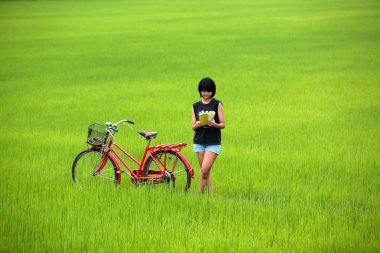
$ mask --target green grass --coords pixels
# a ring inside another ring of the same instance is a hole
[[[216,252],[380,252],[380,169],[380,31],[380,4],[376,1],[299,1],[295,0],[221,1],[0,1],[0,8],[0,131],[0,252]],[[198,99],[197,84],[205,76],[213,77],[217,85],[217,98],[223,101],[227,126],[222,133],[222,152],[212,171],[214,190],[213,196],[198,196],[197,191],[199,168],[190,144],[183,152],[197,172],[188,195],[172,193],[159,188],[134,187],[126,176],[120,185],[81,191],[71,180],[71,164],[76,154],[85,148],[87,126],[94,122],[116,121],[127,118],[136,122],[134,132],[121,127],[116,140],[139,159],[145,144],[136,134],[136,130],[159,131],[157,143],[192,142],[191,117],[191,104]]]

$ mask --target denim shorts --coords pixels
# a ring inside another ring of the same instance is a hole
[[[221,145],[205,145],[197,144],[193,144],[194,152],[202,152],[209,151],[214,153],[218,155],[219,155],[221,147]]]

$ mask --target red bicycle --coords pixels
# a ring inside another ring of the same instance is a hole
[[[121,175],[124,173],[128,175],[136,186],[143,184],[157,184],[164,183],[169,187],[171,182],[173,188],[186,191],[188,190],[194,177],[194,171],[187,160],[180,151],[188,145],[183,143],[177,144],[169,144],[150,146],[150,141],[157,136],[157,132],[152,132],[138,131],[139,136],[148,142],[140,162],[114,141],[114,136],[117,131],[117,125],[124,124],[129,126],[135,122],[127,120],[122,120],[114,124],[109,122],[104,125],[98,124],[89,125],[87,143],[89,144],[89,148],[79,153],[74,160],[72,167],[72,177],[75,183],[82,187],[90,185],[98,186],[101,181],[107,182],[111,181],[118,185],[121,181]],[[117,151],[120,151],[136,165],[137,169],[132,169]],[[121,169],[120,164],[121,163],[125,169]]]

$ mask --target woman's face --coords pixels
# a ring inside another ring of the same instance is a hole
[[[212,96],[213,92],[212,91],[202,90],[201,93],[202,98],[206,99],[210,99]]]

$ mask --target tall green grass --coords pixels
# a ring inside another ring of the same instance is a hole
[[[0,1],[0,121],[0,169],[0,252],[158,252],[216,252],[379,252],[380,112],[380,51],[380,4],[376,1],[243,1],[144,1]],[[71,164],[76,154],[85,148],[86,127],[93,122],[117,121],[125,117],[136,122],[134,131],[121,127],[115,139],[139,159],[146,143],[137,137],[136,130],[159,131],[157,143],[192,142],[191,117],[191,104],[199,99],[197,83],[204,76],[213,77],[217,85],[217,98],[223,101],[227,126],[222,133],[222,152],[212,171],[214,191],[212,196],[197,194],[199,168],[190,144],[183,152],[197,172],[188,194],[177,194],[158,187],[134,187],[125,175],[119,187],[108,186],[84,190],[78,188],[71,180]]]

